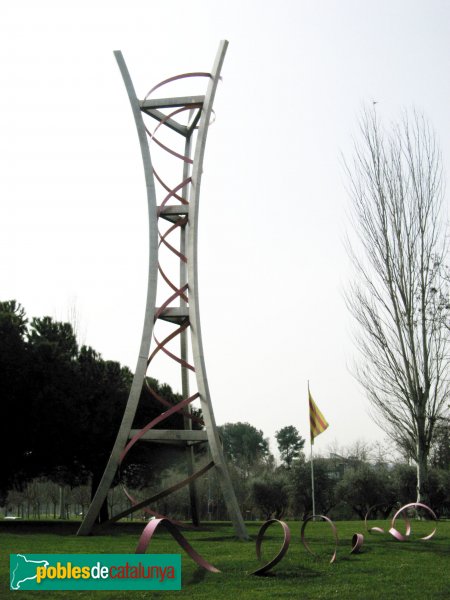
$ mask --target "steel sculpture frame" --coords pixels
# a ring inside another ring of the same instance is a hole
[[[194,524],[198,522],[194,481],[211,467],[215,468],[229,515],[239,538],[249,539],[227,469],[215,421],[206,371],[201,334],[198,287],[198,219],[201,181],[206,140],[211,118],[213,103],[228,43],[225,39],[220,44],[211,73],[188,73],[170,78],[153,87],[142,102],[137,98],[132,81],[121,52],[114,52],[128,95],[137,130],[145,175],[149,223],[149,265],[147,297],[142,338],[135,372],[128,400],[114,446],[100,483],[87,513],[78,531],[78,535],[87,535],[91,533],[120,464],[131,447],[139,440],[185,444],[188,455],[188,478],[144,501],[137,501],[127,493],[133,507],[112,517],[111,521],[117,520],[186,485],[190,486],[191,505]],[[152,396],[170,408],[140,430],[131,429],[143,387],[147,382],[146,376],[149,363],[159,351],[168,356],[180,365],[183,400],[173,406],[152,390]],[[182,179],[175,187],[165,183],[152,165],[149,142],[153,142],[183,162]],[[152,99],[153,92],[171,82],[193,77],[208,78],[206,95]],[[159,250],[162,245],[179,259],[179,283],[172,282],[159,261]],[[184,154],[178,153],[161,143],[156,136],[157,130],[167,127],[184,137]],[[196,472],[193,445],[200,442],[207,442],[212,461]],[[175,412],[183,414],[184,430],[160,430],[153,427]],[[191,401],[200,398],[205,430],[192,430],[192,422],[195,418],[190,411]],[[154,326],[159,319],[179,327],[161,342],[155,337]],[[170,294],[160,307],[156,306],[158,280],[162,279],[170,287]],[[166,345],[178,335],[180,339],[180,356],[176,356]],[[191,395],[189,391],[189,371],[195,372],[198,392]],[[153,133],[148,130],[142,113],[154,118],[158,123]],[[182,125],[176,117],[184,111],[189,111],[189,125]],[[166,195],[158,206],[155,178]],[[158,228],[160,218],[173,224],[163,233]],[[167,238],[174,232],[179,234],[178,248]],[[189,330],[193,365],[188,362]],[[152,336],[157,346],[150,355]],[[162,516],[150,510],[151,514]]]

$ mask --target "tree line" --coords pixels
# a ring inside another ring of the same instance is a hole
[[[0,500],[4,501],[9,490],[20,490],[29,482],[44,478],[61,486],[77,487],[89,483],[95,492],[112,448],[124,411],[132,379],[131,371],[117,362],[103,359],[93,348],[85,345],[79,346],[71,323],[57,321],[48,316],[28,319],[24,309],[16,300],[0,302],[0,387],[2,399],[3,417],[0,421],[0,440],[3,458],[0,474]],[[171,452],[152,444],[151,457],[148,446],[142,445],[131,452],[120,473],[120,479],[130,485],[147,485],[158,480],[159,474],[154,467],[147,468],[143,465],[158,463],[164,467],[170,464]],[[147,386],[143,391],[139,409],[135,419],[135,427],[142,427],[161,412]],[[173,404],[180,399],[169,386],[150,378],[150,385],[160,395]],[[165,427],[182,428],[182,416],[174,415],[165,421]]]
[[[0,388],[2,392],[4,417],[0,421],[3,456],[0,479],[0,504],[4,506],[6,514],[24,517],[81,517],[86,511],[110,453],[125,407],[132,378],[130,370],[113,361],[106,361],[91,347],[78,344],[72,326],[48,317],[28,319],[23,307],[16,301],[0,302]],[[305,441],[294,426],[288,425],[276,432],[276,441],[280,461],[276,460],[262,431],[247,423],[224,423],[219,429],[234,488],[244,517],[249,519],[288,516],[304,517],[312,511],[310,465],[303,452]],[[370,460],[366,448],[361,446],[352,451],[315,458],[316,512],[339,517],[363,516],[370,506],[384,503],[386,510],[396,502],[409,502],[415,497],[415,470],[404,461],[394,465],[379,457]],[[119,512],[129,507],[129,501],[120,489],[124,483],[136,498],[142,499],[186,477],[183,450],[155,444],[143,444],[135,446],[117,477],[107,500],[109,512]],[[450,429],[448,420],[442,420],[436,427],[434,442],[430,450],[429,503],[438,514],[450,514]],[[196,483],[201,520],[220,520],[228,518],[215,472],[211,471]],[[182,489],[151,507],[161,512],[182,519],[190,519],[190,504],[187,489]],[[134,427],[142,427],[159,413],[161,408],[145,387]],[[181,399],[168,385],[151,380],[151,387],[173,404]],[[164,423],[164,427],[182,428],[182,417],[175,415]],[[207,460],[207,448],[198,447],[196,454],[197,461]]]
[[[314,458],[315,498],[316,512],[338,519],[363,518],[370,508],[377,504],[377,509],[371,516],[386,517],[395,506],[414,501],[416,494],[416,467],[412,465],[406,456],[402,458],[394,449],[379,447],[377,452],[364,442],[358,442],[353,447]],[[252,465],[248,460],[249,452],[242,443],[240,452],[227,452],[227,443],[224,441],[224,450],[228,459],[230,472],[243,513],[252,518],[289,517],[304,518],[312,513],[311,478],[311,464],[303,452],[304,441],[293,426],[287,426],[277,432],[276,438],[281,464],[277,464],[267,445],[263,444],[263,434],[248,423],[238,423],[225,425],[222,429],[226,436],[228,431],[251,430],[254,438],[259,438],[259,442],[253,446]],[[450,516],[450,422],[443,423],[430,452],[430,462],[428,472],[428,492],[427,501],[439,516]]]
[[[284,427],[277,432],[276,439],[281,462],[277,464],[262,431],[247,423],[226,423],[220,429],[231,478],[242,513],[247,520],[272,518],[304,518],[312,513],[310,465],[303,452],[304,440],[293,425]],[[373,518],[386,518],[397,507],[413,500],[415,496],[416,480],[416,469],[403,460],[393,463],[386,460],[390,450],[379,448],[375,454],[367,444],[360,442],[349,448],[330,453],[328,457],[316,457],[314,461],[316,512],[337,519],[362,519],[372,506],[377,506],[371,514]],[[22,486],[11,489],[5,497],[5,514],[26,518],[82,518],[89,504],[91,495],[89,483],[72,485],[57,483],[42,475],[26,482]],[[450,456],[448,450],[449,430],[447,426],[440,444],[435,445],[429,470],[429,504],[439,517],[450,517]],[[228,520],[227,510],[213,470],[196,483],[200,520]],[[140,500],[154,493],[159,485],[168,486],[184,478],[182,460],[166,466],[159,481],[147,483],[136,477],[130,483],[130,493]],[[155,510],[181,520],[191,520],[188,489],[182,489],[152,506]],[[129,508],[129,501],[124,495],[120,484],[110,490],[107,501],[110,514]],[[142,511],[128,519],[144,519],[150,516]]]

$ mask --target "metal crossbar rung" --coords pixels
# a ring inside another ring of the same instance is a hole
[[[160,217],[165,219],[174,223],[177,221],[179,216],[187,216],[189,213],[189,205],[166,205],[161,208],[158,205],[158,210],[160,210],[159,215]]]
[[[191,133],[190,128],[177,122],[175,119],[169,118],[165,114],[158,110],[154,109],[144,109],[143,107],[142,111],[146,114],[150,116],[160,122],[164,120],[164,124],[171,129],[184,137],[188,137]]]
[[[174,323],[180,323],[189,316],[189,307],[167,307],[159,316],[160,319]],[[155,310],[158,311],[158,309]]]
[[[144,441],[168,443],[174,443],[187,442],[196,443],[208,441],[207,432],[204,430],[167,430],[149,429],[140,439]],[[140,432],[136,429],[131,429],[129,436],[130,439]]]
[[[152,99],[147,99],[139,102],[141,109],[153,109],[192,106],[190,105],[203,104],[206,96],[202,95],[200,96],[196,96],[176,97],[172,98]]]

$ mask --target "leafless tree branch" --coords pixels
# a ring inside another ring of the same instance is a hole
[[[365,389],[374,411],[376,420],[394,441],[408,450],[418,466],[418,500],[426,494],[427,461],[432,443],[436,421],[441,415],[449,395],[447,373],[449,364],[447,319],[448,303],[441,300],[446,297],[443,272],[446,249],[441,209],[443,200],[443,180],[441,156],[434,134],[424,117],[416,113],[411,116],[405,113],[402,121],[387,134],[381,127],[375,110],[364,110],[360,122],[360,140],[355,143],[353,160],[345,165],[352,205],[351,222],[357,242],[352,245],[348,237],[347,248],[356,274],[346,293],[347,305],[357,324],[355,340],[361,359],[354,373]]]

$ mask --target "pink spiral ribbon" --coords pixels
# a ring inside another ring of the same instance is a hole
[[[160,82],[150,89],[150,90],[145,97],[146,101],[150,95],[157,89],[169,83],[186,78],[199,77],[203,77],[212,78],[211,73],[205,72],[191,72],[177,75],[168,78]]]
[[[406,514],[402,514],[405,511],[410,508],[420,507],[426,510],[430,513],[434,520],[438,519],[432,509],[425,504],[415,502],[417,503],[410,503],[403,506],[395,513],[392,520],[391,527],[388,532],[396,539],[399,541],[406,541],[409,537],[411,533],[411,524]],[[380,506],[387,506],[384,504],[378,504],[371,507],[366,514],[364,520],[366,530],[370,533],[374,532],[385,533],[384,529],[377,526],[369,528],[368,523],[368,517],[373,510]],[[405,522],[405,533],[403,534],[395,528],[395,523],[400,514],[402,516]],[[421,538],[420,539],[425,541],[431,539],[434,535],[436,531],[436,527],[429,535]]]
[[[333,554],[330,561],[331,565],[336,559],[337,553],[338,539],[337,530],[333,522],[327,517],[323,515],[310,515],[304,522],[301,531],[301,540],[305,548],[311,555],[316,556],[316,555],[311,549],[308,545],[305,538],[305,530],[308,523],[315,518],[319,518],[324,520],[330,524],[332,531],[335,543],[335,548]]]
[[[152,519],[146,526],[141,534],[135,553],[138,554],[145,554],[156,530],[161,525],[166,529],[194,562],[207,571],[214,573],[218,573],[221,572],[198,553],[194,549],[188,542],[185,537],[181,534],[176,526],[167,518]]]
[[[389,532],[394,538],[400,541],[406,541],[410,535],[411,531],[411,526],[409,520],[404,517],[406,522],[406,530],[404,535],[398,531],[395,527],[395,522],[398,516],[404,511],[410,508],[415,508],[419,507],[429,512],[435,521],[437,521],[437,517],[433,510],[425,504],[418,502],[414,502],[405,505],[398,510],[393,517],[391,525]],[[436,526],[433,531],[428,535],[419,539],[425,541],[431,539],[434,535],[436,531]]]
[[[369,528],[368,521],[369,515],[376,509],[380,507],[387,506],[386,504],[377,504],[370,507],[367,512],[364,519],[365,529],[370,533],[376,532],[381,533],[385,533],[385,530],[380,527],[376,526],[372,527]]]
[[[261,560],[261,546],[265,531],[273,524],[276,523],[280,524],[283,530],[284,536],[282,545],[277,555],[271,560],[251,573],[254,575],[264,575],[283,559],[288,550],[290,544],[291,536],[290,530],[287,524],[283,521],[276,519],[270,519],[263,524],[258,533],[256,541],[256,553],[258,560]]]
[[[119,466],[133,446],[151,429],[172,415],[176,413],[203,425],[203,421],[190,413],[189,405],[201,395],[197,392],[173,405],[153,389],[145,379],[145,388],[158,402],[166,407],[165,411],[151,421],[141,429],[130,439],[120,455]],[[160,118],[158,123],[152,132],[146,127],[145,128],[150,140],[158,144],[163,150],[187,164],[193,164],[193,160],[189,157],[176,151],[162,143],[156,136],[159,129],[180,113],[197,109],[199,118],[203,104],[198,102],[179,107]],[[167,344],[180,335],[190,326],[189,318],[181,320],[178,327],[161,341],[152,333],[156,346],[150,355],[147,362],[147,368],[160,351],[186,369],[195,371],[194,366],[172,352],[167,348]],[[142,508],[148,513],[155,516],[166,518],[146,506],[149,502],[165,496],[175,490],[189,484],[211,467],[210,463],[184,480],[147,500],[141,501],[136,500],[124,487],[124,491],[133,506],[116,516],[113,520]],[[188,205],[187,191],[184,198],[181,194],[192,182],[191,176],[184,176],[183,180],[173,187],[168,185],[153,168],[154,176],[165,192],[165,196],[158,208],[157,215],[161,216],[164,208],[171,199],[179,202],[183,205]],[[158,262],[158,271],[172,292],[155,313],[155,321],[162,316],[165,310],[178,298],[188,305],[188,285],[184,284],[180,287],[172,281],[165,272],[160,262]],[[158,247],[164,246],[168,250],[181,262],[186,263],[188,258],[169,241],[171,235],[187,225],[188,217],[180,215],[170,227],[163,232],[158,228],[159,241]],[[211,73],[199,72],[192,72],[168,78],[154,86],[145,97],[144,102],[156,90],[169,83],[186,78],[197,77],[211,77]]]
[[[350,552],[350,554],[359,554],[364,543],[364,535],[360,533],[355,533],[352,538],[352,548]]]

